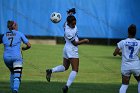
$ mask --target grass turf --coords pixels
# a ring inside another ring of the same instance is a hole
[[[74,82],[70,88],[68,93],[118,93],[119,88],[121,84],[120,66],[121,62],[121,57],[113,57],[112,54],[114,50],[115,46],[105,46],[83,45],[79,47],[80,63],[79,72]],[[63,61],[62,55],[63,45],[40,45],[34,44],[30,50],[28,51],[24,51],[23,54],[24,59],[23,72],[21,85],[19,91],[19,93],[62,93],[61,89],[65,84],[69,75],[71,68],[70,67],[68,71],[59,73],[54,73],[52,76],[51,82],[49,83],[46,81],[45,76],[45,72],[46,68],[51,68],[58,65],[62,64],[62,59]],[[10,92],[9,77],[9,71],[4,64],[2,56],[3,51],[3,47],[1,45],[0,48],[0,93],[12,93]],[[137,82],[133,79],[135,78],[131,77],[130,86],[127,93],[137,93]]]

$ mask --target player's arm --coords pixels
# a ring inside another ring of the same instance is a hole
[[[84,40],[76,41],[75,40],[71,41],[74,46],[80,45],[81,44],[88,43],[90,41],[87,39],[82,39]]]
[[[116,49],[114,51],[113,55],[115,56],[120,55],[121,57],[122,53],[118,47],[116,47]]]
[[[22,47],[23,52],[24,51],[27,50],[31,48],[31,44],[30,44],[28,39],[26,38],[24,34],[21,33],[21,38],[23,42],[26,46]]]
[[[31,44],[29,42],[25,44],[27,45],[24,47],[22,47],[23,52],[24,51],[27,50],[31,48]]]
[[[2,44],[2,41],[3,35],[0,35],[0,44]]]

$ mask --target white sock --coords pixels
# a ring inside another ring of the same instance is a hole
[[[70,74],[66,85],[69,87],[70,87],[70,86],[74,80],[77,74],[77,72],[75,71],[71,71],[71,73]]]
[[[57,66],[53,68],[52,67],[52,72],[61,72],[65,71],[65,67],[62,65],[58,65],[60,66]]]
[[[126,85],[122,84],[120,89],[119,92],[120,93],[126,93],[126,91],[128,87],[128,85]]]
[[[140,93],[140,80],[138,83],[138,93]]]

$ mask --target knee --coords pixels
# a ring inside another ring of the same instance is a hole
[[[72,69],[72,71],[74,71],[78,73],[79,70],[77,69]]]
[[[122,84],[128,85],[130,80],[130,78],[123,78],[122,80]]]
[[[72,70],[78,72],[79,70],[79,68],[77,67],[72,67]]]
[[[22,66],[18,65],[15,65],[13,69],[14,75],[14,80],[20,80],[21,79],[22,71]]]
[[[20,82],[21,79],[22,71],[14,71],[14,80],[19,80]]]
[[[69,67],[67,67],[63,66],[65,67],[65,71],[69,69]]]
[[[63,65],[65,69],[65,71],[69,69],[69,65],[67,65],[63,64]]]

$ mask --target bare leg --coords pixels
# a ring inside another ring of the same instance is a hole
[[[138,76],[134,76],[138,83],[138,93],[140,93],[140,75]]]
[[[131,76],[126,76],[122,75],[122,83],[119,93],[126,93],[129,83],[130,79]]]
[[[52,73],[57,72],[63,72],[69,68],[70,64],[69,60],[65,58],[63,58],[63,65],[60,65],[55,67],[51,69],[47,69],[46,72],[46,78],[48,82],[50,82],[51,76]]]

